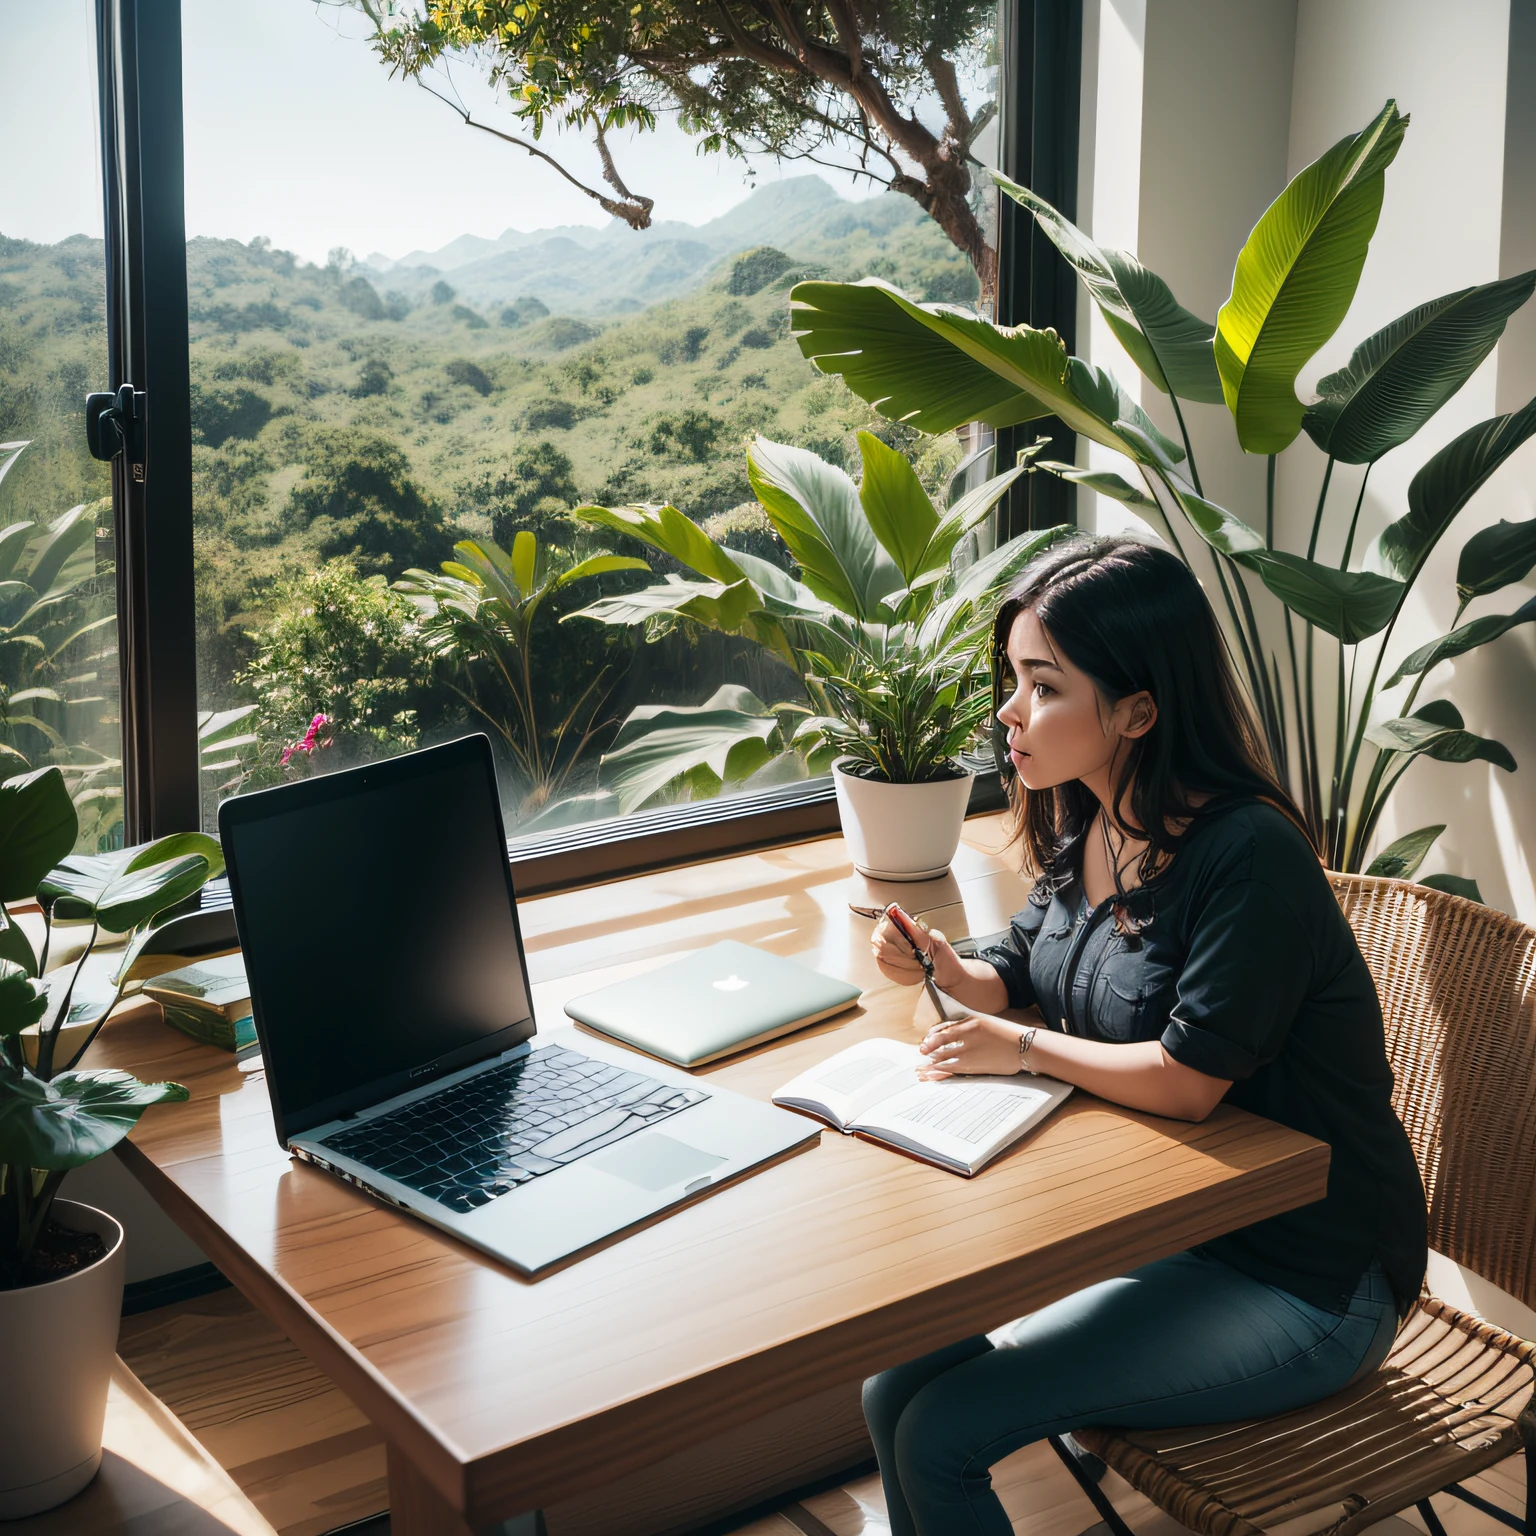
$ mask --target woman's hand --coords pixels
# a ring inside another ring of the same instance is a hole
[[[889,979],[901,985],[920,985],[924,978],[923,969],[906,940],[885,915],[877,923],[871,938],[871,949],[880,971]],[[942,933],[914,920],[922,945],[933,961],[935,984],[943,991],[950,992],[965,985],[971,974]]]
[[[918,1076],[926,1080],[938,1080],[954,1075],[1008,1075],[1020,1072],[1019,1040],[1025,1028],[984,1015],[934,1026],[919,1046],[926,1059],[919,1067]]]

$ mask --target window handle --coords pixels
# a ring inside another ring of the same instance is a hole
[[[147,395],[125,383],[115,392],[94,392],[86,395],[85,424],[89,451],[97,460],[108,461],[124,452],[134,480],[143,480],[144,441]]]

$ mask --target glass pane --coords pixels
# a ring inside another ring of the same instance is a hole
[[[90,0],[59,0],[54,6],[10,8],[0,60],[0,137],[6,161],[0,223],[0,775],[56,763],[66,773],[79,813],[79,851],[96,851],[122,845],[122,787],[113,531],[110,468],[88,455],[83,422],[84,395],[108,387],[103,218],[96,79],[94,9]]]
[[[464,46],[413,79],[376,46],[362,7],[283,0],[252,7],[186,0],[183,7],[200,694],[205,724],[205,819],[211,824],[219,794],[332,769],[482,728],[496,745],[509,829],[528,835],[599,817],[805,778],[812,766],[786,746],[806,694],[795,669],[755,639],[732,633],[719,582],[692,590],[692,616],[672,614],[646,588],[705,578],[673,556],[576,511],[586,505],[672,504],[723,547],[801,574],[749,483],[747,451],[757,436],[812,452],[858,477],[860,428],[901,450],[936,497],[973,445],[962,435],[933,440],[884,420],[802,357],[789,331],[788,290],[800,277],[881,277],[920,299],[984,303],[980,269],[996,212],[978,181],[947,215],[950,232],[889,181],[926,172],[847,138],[860,113],[845,95],[807,90],[794,135],[761,109],[755,120],[777,155],[741,131],[744,158],[701,152],[737,103],[728,90],[685,131],[675,112],[606,130],[618,187],[606,179],[590,124],[534,137],[510,53]],[[978,8],[946,54],[955,74],[923,65],[916,43],[892,76],[894,96],[950,158],[962,103],[976,156],[995,139],[995,16]],[[661,721],[693,727],[693,757],[625,749],[657,712],[714,703],[712,713]],[[592,567],[605,553],[645,562],[648,570]],[[836,108],[842,131],[818,126]],[[408,29],[414,7],[391,12]]]

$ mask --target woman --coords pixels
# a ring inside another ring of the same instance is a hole
[[[927,936],[936,982],[974,1016],[935,1028],[924,1042],[926,1074],[1042,1072],[1134,1109],[1198,1122],[1223,1100],[1309,1134],[1332,1148],[1326,1198],[1072,1295],[987,1337],[973,1337],[870,1379],[863,1395],[895,1536],[1008,1536],[1012,1528],[990,1486],[989,1467],[1022,1445],[1090,1423],[1149,1428],[1267,1416],[1320,1399],[1379,1366],[1419,1289],[1425,1266],[1425,1198],[1412,1150],[1390,1103],[1392,1080],[1376,989],[1298,813],[1268,763],[1205,596],[1186,566],[1163,550],[1128,540],[1079,538],[1055,547],[1030,567],[999,613],[994,634],[997,686],[1025,860],[1038,882],[1004,945],[963,960],[938,932]],[[881,971],[900,983],[922,980],[913,956],[882,920],[872,943]],[[1027,1007],[1039,1018],[1023,1026],[992,1015]]]

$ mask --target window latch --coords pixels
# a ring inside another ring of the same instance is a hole
[[[86,433],[89,451],[98,460],[109,461],[123,452],[132,479],[142,482],[144,478],[144,450],[147,395],[125,383],[115,392],[94,392],[87,395],[85,410]]]

